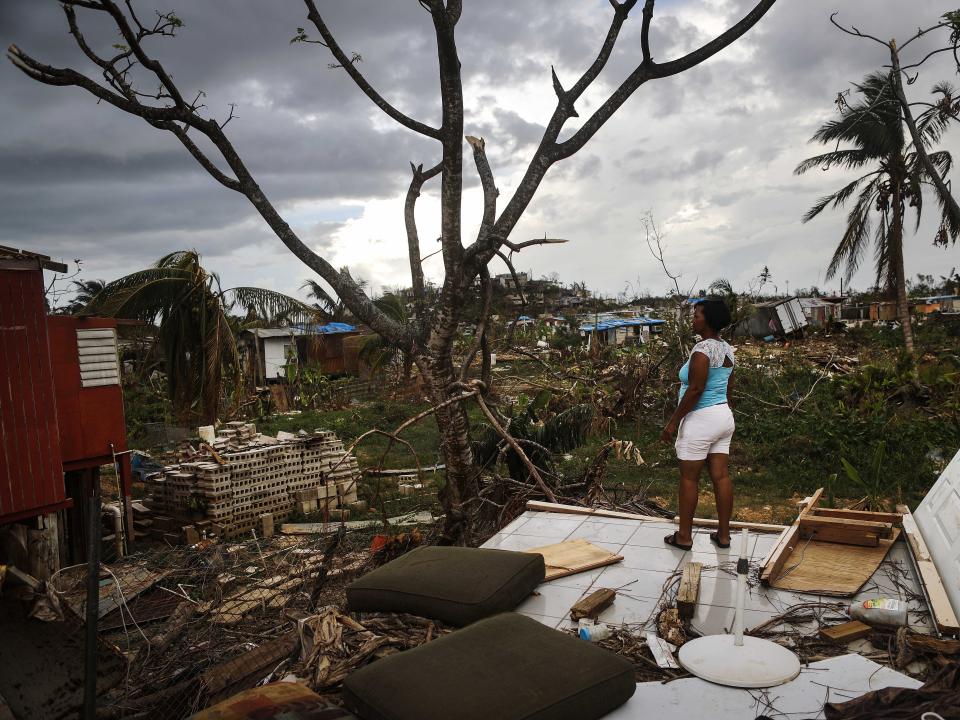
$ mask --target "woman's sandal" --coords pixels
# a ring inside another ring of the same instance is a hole
[[[692,543],[687,545],[682,544],[677,541],[678,531],[675,531],[674,533],[665,537],[664,541],[666,544],[685,551],[689,551],[693,548]]]
[[[719,542],[719,536],[717,532],[713,532],[709,534],[710,539],[717,547],[722,549],[726,549],[730,547],[730,542],[724,543]]]

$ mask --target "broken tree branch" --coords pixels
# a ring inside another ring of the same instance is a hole
[[[520,445],[501,425],[485,402],[480,394],[475,394],[475,398],[481,410],[486,417],[491,426],[517,454],[547,499],[553,503],[557,502],[556,496],[543,479],[539,471],[526,454]]]
[[[437,140],[441,139],[441,131],[411,118],[400,111],[384,99],[370,84],[358,69],[353,59],[347,56],[341,48],[327,26],[315,4],[314,0],[304,0],[307,10],[308,19],[314,24],[323,39],[323,43],[331,52],[339,64],[367,97],[387,115],[405,127],[418,133]]]
[[[412,178],[405,198],[404,215],[408,246],[408,251],[411,274],[412,288],[418,315],[421,320],[425,295],[425,285],[415,212],[416,202],[420,195],[421,188],[425,182],[440,173],[442,167],[439,163],[424,172],[422,164],[415,167],[411,161]]]

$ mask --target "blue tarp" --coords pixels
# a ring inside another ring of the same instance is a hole
[[[334,334],[356,332],[357,328],[350,324],[339,322],[333,322],[320,325],[298,325],[297,328],[307,333],[322,334]]]
[[[603,331],[623,327],[650,326],[664,324],[664,320],[645,317],[640,317],[636,318],[618,318],[601,321],[595,325],[591,324],[581,325],[580,330],[584,332]]]

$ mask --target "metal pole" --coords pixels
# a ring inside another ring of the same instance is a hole
[[[99,473],[93,472],[93,484],[88,502],[88,527],[87,560],[88,568],[86,602],[85,657],[83,720],[96,720],[97,650],[97,639],[99,608],[99,577],[101,530],[101,503]]]
[[[748,569],[748,530],[743,527],[741,535],[740,555],[737,566],[737,591],[735,607],[734,634],[734,645],[739,647],[744,645],[743,635],[744,629],[744,611]]]

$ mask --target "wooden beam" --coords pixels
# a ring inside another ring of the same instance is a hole
[[[871,634],[873,630],[870,626],[860,621],[855,620],[820,629],[819,634],[822,638],[842,644],[866,637]]]
[[[902,523],[908,546],[919,570],[920,580],[926,592],[935,625],[941,633],[952,635],[960,635],[960,621],[951,604],[945,588],[920,531],[907,505],[898,505],[896,509],[903,514]]]
[[[840,537],[844,532],[848,532],[852,535],[871,533],[879,537],[888,538],[893,535],[893,525],[888,523],[854,520],[820,516],[810,513],[805,513],[798,519],[802,531],[817,534],[817,539],[821,539],[818,531],[827,531],[831,530]]]
[[[896,524],[900,523],[902,519],[902,513],[873,512],[853,510],[829,508],[820,508],[818,507],[811,510],[809,514],[819,517],[842,518],[852,520],[857,520]]]
[[[594,508],[531,500],[526,503],[526,510],[588,516],[628,519],[646,522],[677,522],[677,518],[668,518],[616,511],[599,508]],[[781,525],[732,521],[729,527],[739,529],[746,528],[753,531],[762,532],[779,533],[783,531],[785,526]],[[717,527],[718,521],[714,519],[708,519],[694,518],[693,522],[694,526],[707,527]]]
[[[819,488],[811,497],[807,498],[801,503],[801,508],[797,519],[781,536],[777,545],[768,557],[760,576],[761,582],[768,585],[778,576],[790,555],[799,543],[800,539],[800,521],[807,513],[811,509],[817,506],[825,489]]]
[[[702,563],[696,562],[688,562],[683,569],[677,597],[677,609],[681,618],[687,620],[691,619],[695,612],[699,594]]]
[[[616,596],[616,591],[612,589],[603,588],[595,591],[586,597],[581,599],[571,607],[570,612],[571,619],[576,622],[582,618],[590,618],[596,620],[599,614],[604,610],[612,605]]]
[[[876,532],[854,528],[836,527],[810,527],[801,525],[799,535],[801,539],[811,539],[822,542],[865,547],[878,547],[881,538]]]

